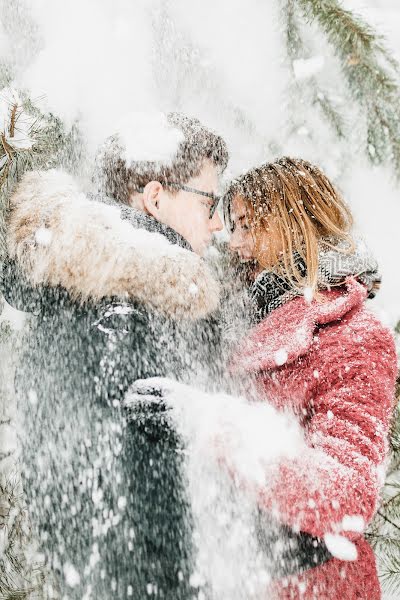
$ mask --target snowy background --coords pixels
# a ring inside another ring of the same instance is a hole
[[[174,140],[168,135],[159,135],[163,127],[160,111],[177,110],[192,114],[219,131],[227,140],[232,155],[226,180],[255,164],[283,154],[292,154],[317,162],[337,181],[355,212],[357,225],[381,263],[384,285],[374,304],[382,318],[393,325],[400,319],[400,276],[398,272],[400,207],[399,189],[388,169],[370,167],[361,148],[362,124],[349,103],[337,61],[318,29],[310,26],[308,33],[309,59],[294,65],[288,61],[284,38],[284,29],[279,0],[113,0],[4,0],[0,0],[0,55],[12,63],[16,86],[28,89],[33,99],[62,118],[68,126],[78,120],[89,150],[92,154],[104,138],[118,129],[123,129],[129,142],[129,154],[135,158],[144,158],[151,152],[163,157],[174,150]],[[338,105],[345,106],[351,138],[341,145],[316,108],[291,92],[295,80],[305,86],[315,77],[334,96]],[[387,37],[387,44],[400,60],[400,0],[345,1],[345,7],[356,10]],[[210,485],[201,510],[206,515],[207,502],[213,507],[213,489]],[[209,536],[210,524],[205,522],[208,543],[219,542],[218,535]],[[194,462],[192,481],[203,481],[198,475],[199,465]],[[237,422],[245,421],[237,403]],[[201,426],[195,443],[202,445]],[[13,317],[7,308],[1,318]],[[269,451],[257,444],[257,449],[268,455]],[[231,536],[242,534],[240,529],[233,529]],[[203,452],[192,452],[195,457],[204,456]],[[263,428],[263,440],[270,439]]]
[[[356,160],[354,172],[350,171],[344,186],[349,201],[354,208],[358,224],[380,261],[383,275],[382,294],[378,295],[376,303],[381,310],[381,315],[393,324],[400,318],[400,280],[398,268],[398,259],[400,255],[400,243],[397,226],[400,218],[400,188],[394,184],[390,175],[383,169],[372,169],[363,165],[362,161]],[[371,0],[364,2],[356,0],[344,2],[349,9],[355,9],[361,14],[386,37],[388,47],[392,49],[396,58],[400,61],[400,3],[396,0]]]

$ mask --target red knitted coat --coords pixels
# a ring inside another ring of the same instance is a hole
[[[394,401],[394,388],[397,369],[396,353],[392,334],[365,307],[366,289],[351,277],[342,288],[324,292],[322,299],[309,302],[303,297],[298,297],[277,309],[251,330],[234,357],[233,363],[235,374],[244,370],[255,375],[261,396],[280,409],[290,409],[298,416],[304,428],[308,448],[294,460],[282,459],[277,463],[269,465],[267,474],[268,486],[258,492],[260,505],[293,528],[320,537],[328,533],[339,533],[352,539],[358,550],[358,560],[351,562],[335,559],[281,583],[275,591],[275,598],[323,599],[338,598],[371,600],[381,598],[373,553],[361,533],[348,530],[359,529],[349,517],[360,516],[367,525],[375,513],[383,475],[388,443],[387,439]]]

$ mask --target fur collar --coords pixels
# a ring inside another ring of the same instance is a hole
[[[306,354],[312,344],[315,331],[318,326],[340,320],[352,309],[360,307],[367,296],[367,288],[352,278],[348,278],[345,283],[344,288],[322,292],[323,300],[315,300],[308,302],[303,296],[293,299],[275,310],[251,330],[239,349],[232,361],[232,368],[238,367],[246,371],[257,372],[263,370],[272,370],[284,364],[290,364],[302,355]]]
[[[204,260],[186,249],[170,243],[163,234],[134,227],[121,217],[120,208],[89,199],[79,188],[75,180],[64,171],[51,170],[29,172],[24,176],[10,200],[10,212],[8,222],[8,256],[14,260],[32,285],[60,286],[67,290],[75,300],[82,302],[88,300],[97,301],[109,297],[138,301],[150,308],[176,318],[198,319],[204,317],[217,308],[219,296],[218,285]]]

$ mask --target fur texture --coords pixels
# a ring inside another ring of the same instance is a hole
[[[362,538],[362,522],[366,527],[375,513],[379,496],[388,444],[388,435],[394,402],[394,392],[397,364],[393,336],[364,305],[367,290],[353,279],[348,279],[345,288],[323,293],[323,301],[308,302],[299,297],[278,308],[252,329],[233,360],[233,370],[252,372],[258,380],[260,395],[282,410],[287,409],[295,412],[303,425],[308,448],[294,460],[284,459],[266,467],[266,486],[257,491],[261,506],[279,516],[282,522],[296,529],[321,537],[330,532],[339,533],[356,541],[359,553],[357,562],[349,565],[334,559],[301,577],[303,592],[301,596],[297,583],[292,581],[278,598],[314,598],[313,587],[319,590],[318,599],[343,597],[340,573],[343,566],[346,570],[346,599],[379,598],[380,594],[373,555]],[[348,516],[362,517],[361,530],[353,531],[348,524]],[[368,578],[360,582],[359,573]]]
[[[61,285],[78,301],[97,300],[112,296],[139,301],[154,309],[176,318],[198,319],[204,317],[217,307],[219,294],[218,285],[204,261],[196,254],[169,243],[162,235],[135,228],[121,218],[118,208],[90,200],[79,190],[73,178],[61,170],[28,172],[23,178],[11,199],[11,208],[8,224],[8,251],[11,258],[16,259],[23,272],[34,286],[42,284],[52,286]]]

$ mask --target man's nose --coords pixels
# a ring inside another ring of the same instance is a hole
[[[221,231],[223,228],[223,224],[219,214],[217,210],[213,216],[210,222],[212,232]]]

